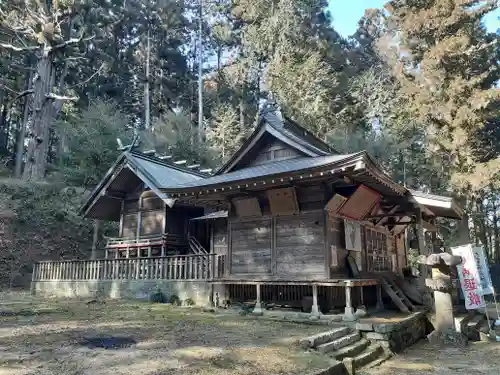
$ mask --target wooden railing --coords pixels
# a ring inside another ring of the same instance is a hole
[[[205,255],[189,255],[149,258],[88,260],[62,261],[45,261],[36,263],[33,270],[33,281],[74,280],[148,280],[152,279],[173,280],[211,280],[223,278],[225,267],[225,256],[213,254]]]
[[[106,247],[109,248],[116,248],[139,247],[146,247],[154,245],[162,245],[166,237],[166,234],[158,234],[160,235],[155,235],[136,237],[128,237],[112,238],[110,237],[106,238],[107,242]]]

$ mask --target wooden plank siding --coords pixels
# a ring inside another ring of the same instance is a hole
[[[232,221],[231,226],[231,274],[262,274],[267,275],[271,274],[272,242],[272,218],[268,218]]]
[[[276,274],[280,277],[285,277],[289,276],[293,278],[299,277],[319,279],[325,278],[325,247],[324,226],[325,222],[323,212],[312,213],[289,216],[277,217],[275,220],[276,242],[275,246],[276,256]]]
[[[279,160],[283,160],[302,156],[300,152],[280,141],[275,139],[275,140],[266,146],[262,147],[258,154],[256,155],[254,160],[248,163],[247,166],[255,166],[264,164],[272,162]]]

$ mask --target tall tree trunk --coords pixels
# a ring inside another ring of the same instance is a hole
[[[93,237],[91,255],[91,259],[93,260],[97,259],[97,248],[99,236],[100,224],[100,220],[94,220],[94,226]]]
[[[8,114],[8,109],[9,109],[7,105],[4,105],[0,113],[0,155],[8,155],[7,144],[8,146],[8,135],[9,129],[7,120]]]
[[[16,143],[15,168],[15,178],[22,178],[22,171],[24,151],[24,144],[26,136],[26,130],[28,125],[30,104],[31,99],[29,95],[26,95],[24,100],[23,117],[22,123],[19,125]],[[33,77],[33,71],[31,68],[27,74],[27,79],[25,85],[25,90],[30,90]]]
[[[245,131],[245,105],[243,95],[241,95],[239,102],[239,121],[240,131]]]
[[[493,215],[492,213],[493,229],[493,237],[495,256],[496,263],[500,263],[500,257],[499,230],[498,221],[496,196],[492,196],[492,207]]]
[[[40,181],[44,179],[46,170],[49,145],[50,128],[54,121],[55,112],[53,99],[49,97],[53,92],[55,84],[55,69],[52,53],[42,55],[37,64],[37,76],[33,86],[34,91],[32,105],[33,120],[29,140],[25,166],[23,176],[23,180],[29,180]]]
[[[459,196],[457,200],[459,204],[464,210],[464,215],[462,219],[458,225],[457,241],[456,245],[463,245],[467,244],[471,242],[470,230],[469,225],[469,217],[468,212],[469,208],[467,204],[467,196]]]
[[[489,260],[491,259],[490,249],[488,245],[487,232],[486,218],[486,214],[483,202],[483,197],[477,199],[477,207],[476,211],[478,227],[478,239],[481,241],[485,251]]]

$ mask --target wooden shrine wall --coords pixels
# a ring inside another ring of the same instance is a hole
[[[231,261],[230,272],[235,275],[244,274],[271,275],[272,243],[272,218],[257,218],[255,219],[233,221],[230,226],[231,250]]]
[[[165,205],[161,199],[146,192],[139,197],[131,197],[125,200],[123,206],[121,230],[121,237],[130,237],[154,235],[164,233],[164,227]]]
[[[292,216],[278,217],[275,218],[275,232],[276,274],[281,277],[284,276],[299,277],[321,279],[325,278],[325,242],[324,219],[324,212],[316,212]]]
[[[321,210],[295,215],[275,216],[267,215],[260,218],[230,219],[229,229],[230,235],[230,275],[237,276],[252,275],[285,280],[304,279],[325,279],[325,247],[324,214]]]

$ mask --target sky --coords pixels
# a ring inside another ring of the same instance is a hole
[[[356,30],[358,20],[363,16],[365,8],[382,8],[384,4],[387,0],[329,0],[329,9],[333,18],[333,24],[336,30],[345,37],[353,34]],[[496,10],[496,12],[488,15],[485,20],[485,24],[489,30],[494,31],[500,28],[500,22],[498,19],[500,12]]]

